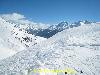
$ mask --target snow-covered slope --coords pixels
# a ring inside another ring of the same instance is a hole
[[[24,19],[23,20],[24,16],[19,14],[13,13],[15,14],[10,14],[0,15],[0,49],[2,56],[0,56],[0,59],[4,59],[5,58],[13,55],[17,52],[21,51],[27,48],[28,47],[33,46],[37,44],[38,44],[38,42],[45,40],[46,40],[45,38],[37,36],[27,33],[28,32],[24,29],[28,29],[27,28],[32,26],[29,26],[29,23],[32,23],[29,21]]]
[[[31,47],[25,50],[20,52],[15,55],[4,60],[0,61],[0,75],[25,75],[25,73],[29,75],[39,75],[34,73],[33,73],[32,69],[42,68],[53,69],[60,69],[62,70],[66,68],[70,68],[76,71],[76,74],[72,74],[75,75],[99,75],[100,73],[100,23],[93,23],[89,24],[84,24],[78,27],[74,27],[74,28],[67,29],[57,34],[45,41],[41,42],[37,45],[35,47]],[[56,74],[55,75],[65,75],[65,73],[63,71],[62,73]],[[54,74],[40,74],[43,75],[52,75]],[[71,75],[70,73],[69,75]]]

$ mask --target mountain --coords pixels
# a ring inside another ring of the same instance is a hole
[[[88,24],[92,23],[86,20],[84,21],[79,21],[71,24],[67,24],[69,23],[65,21],[58,23],[60,24],[52,25],[40,23],[35,23],[31,21],[27,20],[26,19],[24,15],[16,14],[18,13],[14,13],[12,14],[7,14],[1,15],[1,18],[5,20],[5,21],[9,23],[14,24],[14,27],[19,28],[17,29],[23,30],[30,34],[37,36],[44,37],[45,38],[49,38],[56,34],[57,33],[69,28],[71,28],[79,26],[83,24]]]
[[[67,68],[73,69],[75,72],[73,75],[99,75],[100,73],[100,37],[100,23],[90,23],[88,24],[83,24],[79,26],[71,28],[66,29],[60,32],[55,34],[55,35],[51,37],[46,40],[40,42],[35,46],[31,46],[24,50],[17,53],[13,56],[0,61],[0,75],[65,75],[65,72],[57,73],[54,74],[50,73],[43,74],[43,73],[38,74],[33,72],[34,69],[40,69],[38,68],[45,69],[58,69],[63,70]],[[69,71],[67,71],[67,74],[71,75]]]
[[[38,26],[37,24],[37,27],[35,23],[34,25],[34,23],[24,19],[24,16],[19,14],[14,13],[12,14],[8,14],[0,15],[0,51],[1,49],[0,59],[3,59],[13,55],[20,51],[24,50],[29,47],[31,46],[35,46],[37,44],[41,41],[43,41],[47,39],[42,37],[37,36],[27,33],[26,29],[30,28],[28,27],[32,28],[31,27],[36,29],[37,28],[38,30],[39,26],[42,26],[43,28],[42,24]]]
[[[64,30],[64,29],[68,28],[68,23],[66,22],[62,22],[56,25],[50,25],[48,28],[44,29],[40,29],[36,30],[32,29],[27,30],[27,32],[31,33],[29,34],[34,34],[34,35],[46,38],[50,38],[51,37],[57,33]]]
[[[50,26],[49,29],[52,30],[57,30],[61,31],[67,28],[68,28],[68,23],[65,21],[64,21],[60,23],[59,24]]]
[[[81,25],[88,24],[89,24],[93,23],[86,20],[82,21],[80,21],[72,23],[70,26],[70,28],[77,27]]]
[[[56,34],[57,33],[63,31],[63,30],[71,28],[80,26],[86,24],[90,24],[93,23],[86,20],[84,21],[79,21],[71,24],[67,24],[69,23],[65,21],[58,23],[60,24],[52,25],[51,25],[44,29],[39,29],[35,30],[31,28],[27,30],[28,33],[33,34],[37,36],[44,37],[45,38],[49,38]]]

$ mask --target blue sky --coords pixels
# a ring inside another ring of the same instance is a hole
[[[0,14],[13,13],[15,12],[21,14],[25,15],[27,18],[35,22],[50,23],[50,24],[57,23],[62,21],[75,22],[73,21],[83,20],[98,21],[100,21],[100,0],[0,0]]]

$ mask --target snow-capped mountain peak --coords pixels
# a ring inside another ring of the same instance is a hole
[[[55,25],[52,25],[48,28],[51,30],[56,30],[61,31],[67,28],[68,27],[68,23],[65,21],[61,22],[59,24]]]
[[[57,28],[60,30],[64,30],[67,26],[68,28],[68,22],[64,21],[60,23],[57,25]]]

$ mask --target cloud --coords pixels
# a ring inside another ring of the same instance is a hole
[[[11,13],[13,14],[1,14],[0,17],[4,19],[5,21],[9,21],[9,22],[18,24],[22,25],[26,26],[24,25],[29,26],[33,28],[42,29],[46,29],[51,25],[47,24],[45,24],[38,22],[40,23],[36,23],[27,19],[24,15],[16,13]]]
[[[25,18],[24,15],[22,15],[17,13],[13,13],[11,14],[5,14],[1,15],[2,18],[8,20],[15,20],[24,19]]]

